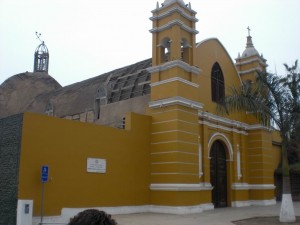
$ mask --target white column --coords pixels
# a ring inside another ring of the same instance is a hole
[[[203,173],[202,166],[202,147],[200,143],[200,135],[198,139],[198,143],[199,153],[198,151],[199,157],[199,177],[202,177]]]
[[[239,144],[237,144],[237,173],[238,179],[239,181],[242,176],[241,171],[241,159],[239,147]]]

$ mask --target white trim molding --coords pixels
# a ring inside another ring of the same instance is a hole
[[[232,189],[235,190],[272,190],[276,188],[273,184],[256,184],[240,183],[232,183]]]
[[[256,71],[262,72],[262,69],[259,67],[255,67],[257,68],[248,69],[250,70],[240,71],[238,72],[240,76],[254,72],[258,72]]]
[[[207,183],[203,182],[205,183],[191,184],[175,184],[169,183],[171,184],[165,183],[154,183],[150,185],[150,190],[153,191],[203,191],[212,190],[213,188],[210,183]]]
[[[199,21],[196,17],[188,15],[185,11],[178,7],[174,7],[170,9],[169,10],[158,15],[155,15],[149,18],[152,21],[159,20],[164,18],[176,12],[177,12],[185,18],[193,22],[197,22]]]
[[[175,67],[179,67],[187,72],[191,72],[197,74],[199,74],[203,71],[199,68],[194,66],[189,65],[188,63],[184,62],[181,60],[174,60],[165,63],[161,65],[151,67],[147,68],[147,70],[149,73],[153,73],[163,71],[168,70]]]
[[[269,65],[267,64],[266,64],[264,60],[261,59],[263,58],[258,57],[260,58],[255,58],[251,59],[241,62],[242,61],[235,63],[236,66],[249,64],[257,61],[262,65],[266,67]],[[241,59],[239,58],[235,59],[237,60]]]
[[[157,13],[163,9],[167,6],[173,3],[174,2],[167,4],[166,4],[161,7],[159,7],[158,2],[156,7],[157,8],[151,11],[153,13]],[[184,3],[183,5],[181,1],[177,1],[177,3],[178,3],[191,13],[193,14],[197,14],[198,13],[190,8],[192,7],[186,7],[186,6]]]
[[[252,190],[272,190],[276,188],[277,187],[273,184],[251,184],[249,186],[251,191]]]
[[[223,125],[216,124],[206,121],[199,121],[199,124],[204,125],[206,125],[213,128],[220,129],[227,131],[234,132],[240,134],[242,134],[246,136],[249,134],[245,131],[241,130],[241,131],[237,129],[229,127],[221,126]]]
[[[175,77],[168,79],[157,82],[151,83],[150,86],[153,87],[158,86],[160,85],[169,83],[178,81],[179,82],[189,85],[193,87],[198,88],[199,86],[198,84],[188,81],[180,77]]]
[[[152,32],[150,33],[155,33],[163,31],[167,29],[169,29],[176,25],[180,26],[182,29],[192,34],[198,34],[199,32],[197,30],[190,27],[185,24],[184,23],[184,22],[178,19],[175,19],[171,21],[164,25],[160,27],[156,27],[148,31]]]
[[[240,201],[232,201],[231,205],[233,206],[231,207],[239,207],[256,206],[265,206],[274,205],[276,204],[276,200],[274,199],[271,199],[267,200],[256,200]]]
[[[230,141],[224,134],[217,132],[213,134],[210,138],[208,144],[209,153],[208,151],[208,157],[210,156],[210,152],[211,148],[212,145],[215,140],[222,140],[226,146],[228,150],[229,156],[229,161],[233,161],[233,149]]]
[[[152,108],[159,108],[167,106],[176,105],[176,104],[192,108],[198,109],[198,110],[203,108],[203,104],[178,96],[175,97],[174,97],[158,100],[149,102],[149,107]]]
[[[232,183],[232,190],[249,190],[250,188],[249,189],[249,184],[247,183]]]
[[[198,116],[199,114],[199,118],[201,118],[211,121],[224,124],[229,126],[234,127],[238,129],[244,129],[244,131],[239,131],[239,132],[243,134],[247,134],[247,132],[245,131],[262,129],[264,130],[271,131],[274,129],[258,124],[250,125],[245,123],[234,120],[229,119],[224,117],[218,116],[214,114],[202,111],[199,111]],[[203,122],[199,121],[200,124],[204,124],[209,126],[213,126],[213,124],[208,124],[208,122],[204,121]],[[237,132],[237,131],[232,129],[230,130]],[[225,128],[220,126],[220,127],[217,128]]]

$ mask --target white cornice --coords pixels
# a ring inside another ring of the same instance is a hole
[[[207,120],[216,122],[224,124],[230,126],[240,129],[244,129],[245,131],[250,130],[256,130],[261,129],[269,131],[273,130],[260,124],[258,124],[250,125],[245,123],[234,120],[229,119],[212,114],[207,112],[201,111],[199,111],[199,117]],[[204,122],[199,121],[199,123],[205,124],[206,123],[208,123],[204,121]],[[211,124],[206,124],[208,125],[213,125]],[[239,132],[244,132],[242,131],[241,131]]]
[[[186,106],[192,108],[198,109],[198,110],[203,108],[203,104],[178,96],[175,96],[177,97],[173,97],[159,100],[149,102],[149,107],[152,108],[157,108],[174,105],[178,104],[179,105]]]
[[[165,84],[177,81],[191,86],[197,88],[199,87],[199,85],[195,83],[191,82],[179,77],[174,77],[169,79],[168,79],[157,82],[151,83],[150,86],[153,87],[158,86],[164,84]]]
[[[176,7],[174,7],[169,10],[158,15],[155,15],[151,17],[150,16],[150,20],[155,21],[153,20],[158,20],[166,17],[176,12],[177,12],[184,17],[189,20],[194,22],[198,22],[198,19],[193,16],[189,15],[186,13],[185,12],[182,8]]]
[[[190,184],[169,184],[165,183],[163,184],[151,184],[150,186],[150,190],[155,191],[197,191],[208,190],[212,190],[212,187],[210,183],[206,183]]]
[[[209,121],[199,121],[199,124],[206,125],[210,127],[214,127],[213,128],[225,130],[230,132],[234,132],[240,134],[247,135],[249,134],[245,131],[232,128],[216,124],[208,122]]]
[[[189,65],[189,64],[184,62],[180,60],[174,60],[165,63],[161,65],[151,67],[147,68],[147,70],[149,73],[153,73],[163,71],[168,70],[175,67],[179,67],[184,70],[188,72],[191,72],[196,74],[200,74],[202,71],[202,70],[194,66]]]
[[[190,27],[185,24],[181,20],[175,19],[160,27],[156,27],[150,30],[151,33],[155,33],[163,31],[167,29],[171,28],[176,25],[180,26],[182,29],[190,33],[194,34],[198,34],[199,32],[196,30]]]
[[[236,58],[236,60],[247,59],[247,58],[251,58],[255,56],[264,62],[268,61],[262,57],[264,56],[258,54],[257,52],[257,54],[249,56],[240,56]]]
[[[197,14],[197,12],[193,10],[189,7],[186,7],[186,5],[180,3],[180,2],[176,2],[179,4],[183,7],[188,11],[193,14]],[[150,12],[154,13],[157,13],[169,5],[165,5],[159,8],[160,7],[158,7]]]
[[[254,58],[256,59],[252,59],[241,62],[236,62],[235,64],[236,66],[249,64],[253,62],[259,61],[260,64],[266,67],[269,66],[260,58]],[[240,60],[238,57],[236,60]]]
[[[263,68],[257,67],[256,68],[248,69],[250,70],[241,71],[237,72],[240,74],[238,75],[244,75],[250,73],[259,71],[260,72],[264,71],[261,69]]]

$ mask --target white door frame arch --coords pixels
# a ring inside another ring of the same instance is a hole
[[[231,144],[229,140],[224,134],[217,132],[218,133],[214,133],[210,138],[208,144],[208,157],[210,157],[210,153],[212,145],[215,142],[213,141],[219,140],[223,141],[223,142],[226,146],[228,150],[229,156],[229,161],[233,161],[233,149]]]

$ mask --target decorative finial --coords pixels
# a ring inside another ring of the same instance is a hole
[[[250,33],[251,30],[249,26],[247,28],[248,32],[248,36],[251,36]]]
[[[49,59],[49,53],[46,45],[45,45],[43,40],[41,40],[41,33],[36,32],[36,39],[37,39],[42,43],[40,44],[39,44],[35,51],[34,58],[34,72],[44,72],[48,73]]]
[[[44,41],[42,41],[40,37],[41,37],[41,33],[35,32],[37,37],[36,39],[39,39],[41,43],[44,43]]]

